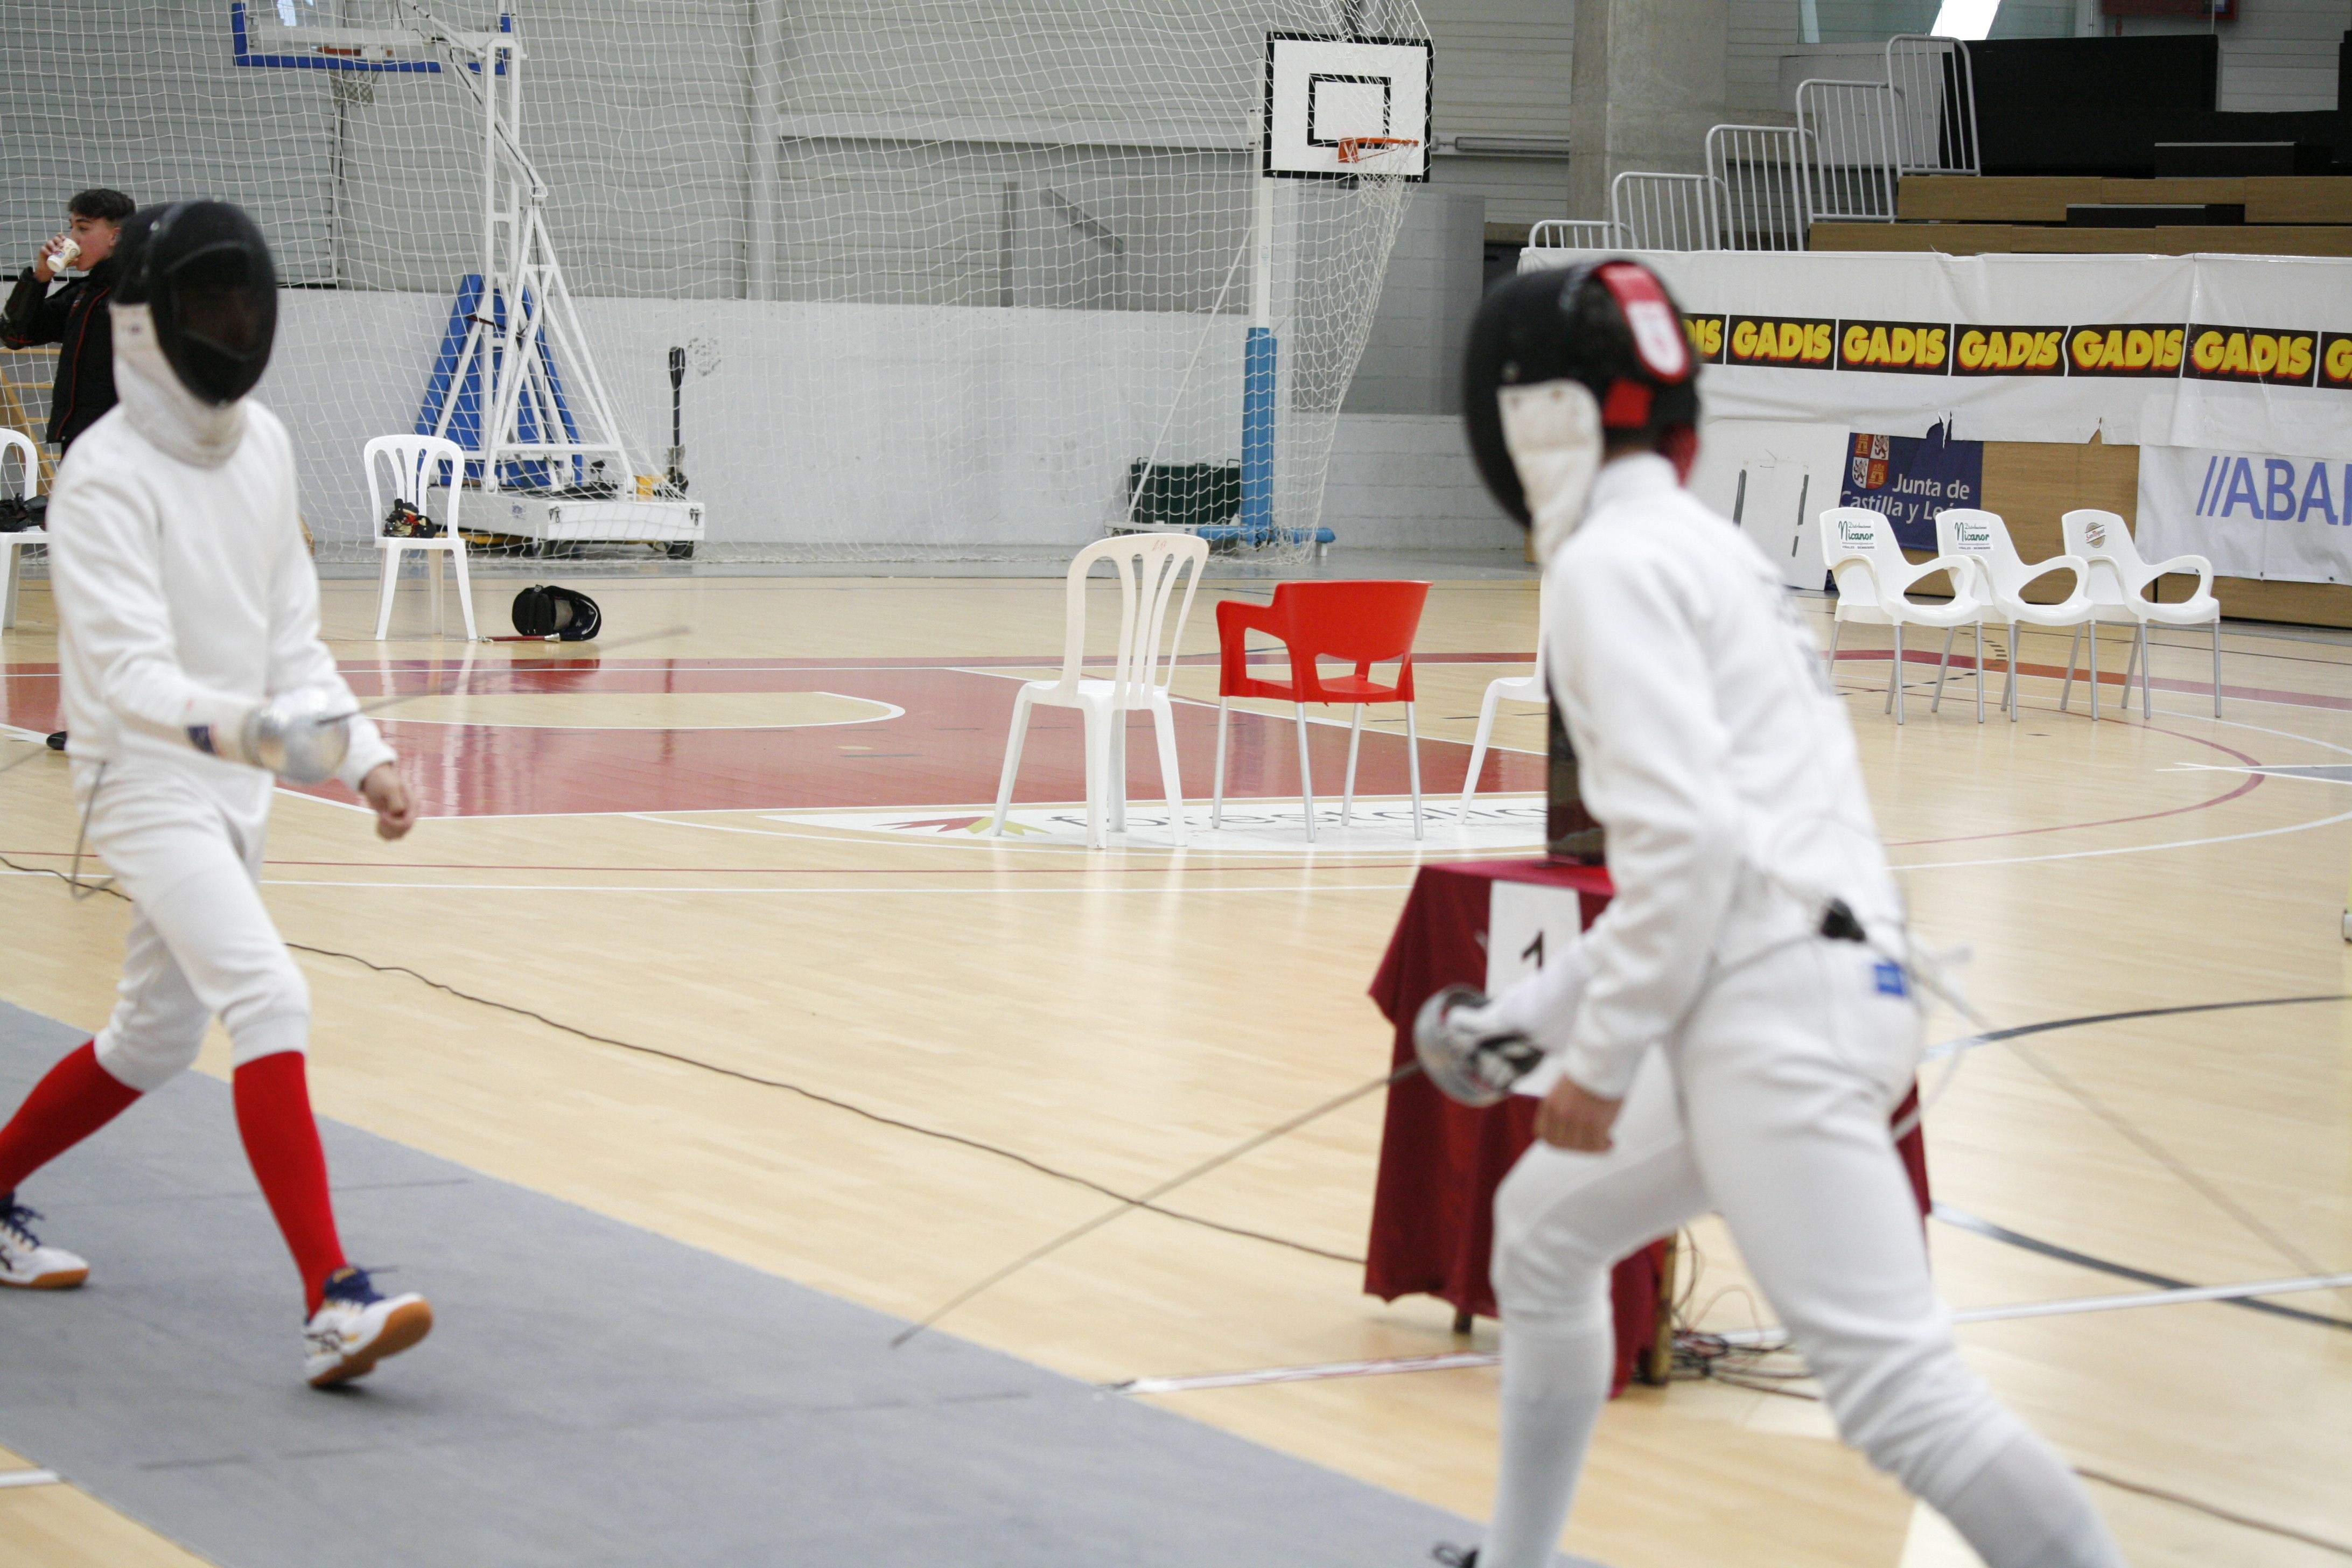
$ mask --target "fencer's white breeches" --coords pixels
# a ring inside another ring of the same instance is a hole
[[[230,1036],[236,1065],[308,1045],[310,1003],[308,986],[268,914],[257,887],[270,796],[268,778],[243,773],[216,780],[172,769],[81,763],[75,766],[76,793],[87,809],[89,843],[134,906],[117,1005],[95,1045],[99,1062],[118,1080],[144,1093],[158,1088],[194,1062],[209,1019],[218,1016]]]
[[[1915,1079],[1923,1023],[1896,971],[1862,945],[1811,940],[1779,951],[1720,978],[1703,994],[1675,1038],[1645,1058],[1624,1102],[1608,1154],[1579,1155],[1538,1142],[1498,1191],[1493,1275],[1504,1321],[1504,1482],[1483,1568],[1550,1562],[1590,1429],[1605,1396],[1612,1338],[1607,1278],[1614,1260],[1709,1210],[1721,1213],[1746,1262],[1822,1385],[1843,1437],[1961,1523],[1970,1484],[2012,1445],[2037,1479],[2056,1464],[1962,1362],[1931,1284],[1918,1210],[1889,1135],[1888,1114]],[[2070,1490],[2053,1528],[2075,1529],[2089,1509],[2061,1466],[2052,1485]],[[2105,1560],[2062,1550],[2021,1547],[2050,1565]]]

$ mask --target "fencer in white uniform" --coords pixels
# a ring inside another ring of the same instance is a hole
[[[2067,1465],[1993,1397],[1960,1358],[1931,1283],[1918,1211],[1890,1137],[1889,1114],[1915,1080],[1923,1022],[1906,971],[1903,906],[1874,826],[1848,719],[1824,679],[1820,653],[1761,552],[1680,486],[1696,437],[1696,369],[1672,300],[1646,268],[1616,262],[1517,278],[1488,296],[1474,332],[1466,395],[1475,448],[1496,498],[1531,528],[1545,573],[1547,676],[1577,756],[1583,800],[1602,827],[1616,895],[1579,948],[1490,1003],[1454,1007],[1440,1026],[1460,1038],[1531,1040],[1558,1078],[1539,1108],[1538,1136],[1498,1192],[1492,1272],[1503,1319],[1502,1447],[1496,1506],[1477,1568],[1534,1568],[1551,1562],[1613,1364],[1607,1279],[1613,1261],[1709,1210],[1721,1213],[1755,1278],[1819,1380],[1843,1437],[1947,1517],[1992,1568],[2120,1568],[2120,1553]]]
[[[283,424],[250,398],[217,410],[176,389],[139,305],[118,311],[119,356],[125,374],[121,413],[91,427],[88,456],[69,460],[56,489],[53,573],[59,614],[59,668],[75,794],[87,816],[89,842],[135,903],[120,1007],[96,1045],[100,1061],[129,1086],[151,1091],[190,1065],[209,1015],[221,1016],[240,1063],[305,1044],[310,1004],[303,980],[252,893],[277,779],[240,747],[247,724],[275,698],[293,711],[350,712],[359,706],[319,637],[317,581],[296,521],[292,458]],[[335,777],[355,790],[394,754],[368,719],[353,717]]]
[[[431,1313],[419,1296],[382,1297],[341,1255],[303,1071],[310,1019],[308,986],[275,928],[257,887],[275,782],[340,779],[367,798],[387,839],[405,833],[415,815],[389,747],[363,716],[320,637],[318,583],[300,532],[289,438],[278,419],[247,395],[267,363],[275,323],[275,279],[267,247],[247,216],[224,203],[186,203],[137,213],[125,228],[126,272],[112,319],[120,405],[79,438],[61,470],[51,508],[50,546],[69,763],[87,840],[133,906],[117,1007],[92,1044],[59,1064],[0,1134],[0,1284],[79,1284],[88,1265],[32,1236],[13,1191],[24,1176],[192,1065],[211,1017],[220,1017],[233,1043],[236,1116],[254,1167],[303,1277],[306,1377],[319,1384],[345,1381],[424,1336]]]

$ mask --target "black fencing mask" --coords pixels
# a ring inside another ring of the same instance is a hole
[[[1463,394],[1466,432],[1474,460],[1498,505],[1525,527],[1535,521],[1517,454],[1512,451],[1501,404],[1517,389],[1570,383],[1591,398],[1594,415],[1589,466],[1597,470],[1608,437],[1639,432],[1686,473],[1694,454],[1699,409],[1696,363],[1678,310],[1657,275],[1638,262],[1612,259],[1517,275],[1490,289],[1474,321],[1465,354]]]
[[[560,586],[533,584],[520,591],[514,601],[511,616],[518,634],[527,637],[554,637],[562,641],[583,641],[595,637],[601,626],[601,610],[595,602],[583,593]]]
[[[232,405],[253,390],[268,364],[278,320],[277,277],[269,247],[251,216],[232,204],[202,199],[139,210],[124,226],[119,302],[147,305],[161,353],[182,384],[202,402],[217,406]]]

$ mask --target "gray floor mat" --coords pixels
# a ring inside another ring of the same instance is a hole
[[[245,1165],[225,1085],[188,1074],[26,1184],[50,1237],[93,1260],[91,1284],[67,1293],[0,1293],[0,1441],[226,1568],[620,1564],[1103,1565],[1223,1568],[1383,1568],[1424,1563],[1432,1542],[1475,1538],[1461,1519],[939,1332],[889,1352],[895,1320],[344,1126],[325,1126],[343,1230],[360,1261],[401,1266],[386,1284],[426,1289],[440,1318],[428,1342],[346,1394],[314,1394],[299,1382],[299,1303],[283,1248]],[[0,1117],[79,1034],[0,1003]]]

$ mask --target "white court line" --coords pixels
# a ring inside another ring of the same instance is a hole
[[[1285,725],[1296,723],[1296,714],[1285,714],[1255,707],[1236,706],[1230,710],[1234,714],[1264,718]],[[965,667],[947,667],[958,673],[1030,681],[1034,678],[1016,673],[1010,669]],[[1218,705],[1217,701],[1174,693],[1171,691],[1171,703],[1192,706],[1214,711]],[[1475,741],[1464,741],[1423,733],[1417,738],[1422,744],[1454,745],[1468,750]],[[1311,725],[1326,725],[1344,730],[1351,727],[1352,720],[1344,721],[1333,716],[1310,715],[1305,721]],[[1526,755],[1547,755],[1546,752],[1538,749],[1511,747],[1490,743],[1489,753],[1509,752]],[[1279,704],[1282,700],[1266,698],[1232,699],[1236,705],[1243,702]],[[1426,659],[1416,656],[1415,665],[1442,662],[1436,659]],[[1402,724],[1402,720],[1392,720],[1386,722]],[[1318,704],[1319,708],[1344,704]],[[1513,666],[1496,665],[1499,668],[1517,668]],[[1367,724],[1378,721],[1367,716]],[[1029,668],[1053,668],[1050,664]],[[1456,660],[1457,665],[1471,661]],[[1052,681],[1041,682],[1051,686]]]
[[[2179,763],[2160,772],[2201,771],[2225,772],[2340,785],[2352,784],[2352,778],[2338,777],[2301,771],[2315,768],[2345,768],[2345,763],[2268,763],[2256,765]]]
[[[1434,845],[1424,839],[1386,846],[1344,847],[1301,840],[1295,848],[1263,850],[1224,847],[1201,840],[1182,845],[1145,841],[1097,851],[1082,843],[1034,843],[980,835],[927,837],[894,833],[886,828],[844,826],[825,833],[682,820],[681,816],[650,812],[617,814],[653,824],[709,831],[844,845],[908,845],[1073,857],[1091,854],[1166,858],[1226,856],[1261,870],[1290,868],[1265,864],[1273,857],[1294,856],[1296,868],[1310,869],[1317,861],[1403,855],[1421,860],[1480,859],[1541,848],[1540,837],[1507,846]],[[875,816],[992,816],[994,805],[842,808],[844,814],[860,812]],[[1486,802],[1528,802],[1542,798],[1538,792],[1496,792],[1475,797]],[[1293,797],[1227,797],[1228,809],[1240,812]],[[1084,809],[1084,802],[1017,802],[1013,809]],[[752,808],[767,818],[814,815],[818,809],[783,808]],[[1410,797],[1358,795],[1358,805],[1401,805]],[[1202,826],[1193,830],[1213,834],[1220,830]],[[1203,804],[1188,798],[1187,810]],[[1318,804],[1318,826],[1327,815]],[[1339,826],[1334,807],[1330,826]]]
[[[1146,1394],[1412,1373],[1484,1368],[1499,1364],[1498,1352],[1457,1352],[1423,1356],[1318,1363],[1187,1376],[1142,1377],[1103,1385],[1111,1392]],[[2203,1287],[2191,1287],[1976,1309],[1953,1313],[1951,1321],[1958,1325],[2298,1293],[2352,1287],[2352,1273]],[[1758,1349],[1784,1346],[1788,1337],[1784,1329],[1731,1331],[1716,1336],[1734,1347]]]
[[[2266,829],[2165,843],[1990,859],[1896,864],[1889,868],[1899,871],[2038,863],[2200,847],[2297,832],[2352,820],[2352,811],[2311,821]],[[2234,728],[2294,741],[2352,757],[2352,747],[2270,727],[2159,709],[2159,716]]]
[[[2032,856],[1941,862],[1893,863],[1889,868],[1898,871],[1990,867],[2050,862],[2196,847],[2300,832],[2352,820],[2352,810],[2326,817],[2271,828],[2154,844],[2134,845]]]
[[[1003,888],[992,885],[977,887],[841,886],[824,888],[700,887],[697,886],[379,881],[262,879],[262,886],[377,890],[640,893],[760,896],[828,896],[882,893],[972,895],[1147,893],[1165,895],[1170,889],[1165,882],[1110,886]],[[2201,847],[2299,832],[2352,820],[2352,811],[2315,820],[2267,829],[2158,844],[1979,860],[1894,864],[1893,870],[1906,871],[2041,863]],[[1411,883],[1339,884],[1303,882],[1285,885],[1231,887],[1186,883],[1185,893],[1307,893],[1407,889]],[[790,834],[766,834],[776,837],[808,837],[837,844],[871,843],[870,839]],[[646,821],[754,834],[763,831],[643,817]],[[0,870],[0,876],[47,876],[46,871]],[[779,875],[807,875],[808,868],[778,868]],[[297,795],[302,799],[343,806],[314,795]],[[1105,875],[1120,874],[1121,867],[1098,867]],[[1240,867],[1201,868],[1201,871],[1238,870]],[[643,813],[599,814],[642,817]],[[907,843],[935,843],[943,841],[910,839]]]
[[[62,1479],[52,1471],[38,1469],[0,1472],[0,1489],[23,1488],[58,1484]]]
[[[836,834],[804,834],[714,823],[681,821],[676,816],[639,811],[517,814],[424,818],[419,825],[513,821],[521,818],[623,817],[675,826],[783,838],[802,838],[837,844],[885,842],[906,845],[937,845],[958,848],[986,847],[1033,853],[1072,854],[1085,851],[1043,845],[1018,845],[994,840],[966,842],[943,838],[927,839],[877,833],[863,836],[846,828]],[[1895,864],[1890,868],[1903,871],[2044,863],[2195,847],[2300,832],[2352,820],[2352,811],[2313,820],[2264,829],[2161,843],[1983,859]],[[264,882],[272,885],[374,889],[385,886],[429,890],[651,892],[739,894],[880,892],[884,891],[966,893],[979,889],[880,889],[839,888],[822,889],[590,886],[572,884],[444,884],[353,882]],[[2352,748],[2303,734],[2239,721],[2219,720],[2168,710],[2158,710],[2160,716],[2247,731],[2297,742],[2352,757]],[[282,788],[278,792],[293,798],[371,815],[368,806]],[[1323,857],[1405,853],[1404,849],[1323,850]],[[1118,853],[1171,856],[1186,852],[1145,845]],[[1332,891],[1379,890],[1404,884],[1332,886]],[[790,807],[729,808],[727,815],[786,810]],[[1244,891],[1307,890],[1265,888],[1188,889],[1188,890]],[[1318,851],[1303,844],[1300,850],[1307,869]],[[1428,857],[1426,846],[1417,844],[1411,852],[1418,858]],[[1083,892],[1092,889],[1033,889],[1027,891]],[[0,726],[22,736],[36,733],[15,726]],[[1124,887],[1107,890],[1139,891],[1144,889]],[[1204,846],[1191,854],[1214,853]],[[929,811],[931,807],[908,807],[910,811]],[[1106,865],[1106,873],[1121,868]]]
[[[553,882],[520,884],[501,883],[321,880],[263,878],[258,884],[267,887],[383,891],[423,891],[693,894],[818,897],[848,894],[929,894],[1015,896],[1026,894],[1076,896],[1097,894],[1146,894],[1163,897],[1171,890],[1166,884],[1068,887],[898,887],[885,885],[812,888],[711,887],[643,885],[599,885]],[[1402,881],[1378,884],[1342,884],[1298,883],[1234,887],[1220,886],[1187,886],[1181,890],[1188,894],[1250,893],[1299,894],[1343,891],[1406,891],[1412,884]],[[57,877],[54,871],[0,868],[0,877]]]
[[[1215,853],[1212,847],[1160,847],[1145,844],[1113,851],[1088,851],[1082,847],[1022,844],[1013,840],[925,838],[845,828],[832,834],[818,834],[682,820],[680,814],[632,811],[625,812],[518,814],[423,819],[431,822],[508,821],[524,817],[618,816],[668,826],[710,831],[839,844],[881,842],[903,845],[929,845],[961,849],[985,848],[999,851],[1069,855],[1093,853],[1174,857],[1188,853],[1203,856]],[[2156,844],[2000,858],[1900,864],[1890,868],[1896,870],[1917,870],[2039,863],[2191,847],[2294,832],[2333,825],[2352,817],[2352,812],[2309,822],[2244,833]],[[2219,720],[2159,708],[2158,716],[2244,730],[2295,741],[2352,757],[2352,748],[2298,733],[2239,721]],[[1302,866],[1311,866],[1318,858],[1334,860],[1358,856],[1406,853],[1403,848],[1328,849],[1302,843],[1298,850]],[[907,807],[907,812],[992,812],[992,802],[985,806],[938,807]],[[726,808],[726,815],[790,811],[790,807]],[[1432,853],[1425,844],[1417,844],[1409,851],[1418,858],[1436,858],[1449,852]],[[1486,858],[1487,852],[1466,849],[1453,853],[1453,857]],[[993,673],[952,666],[936,667],[979,674]],[[898,815],[897,808],[877,807],[877,814]],[[1527,792],[1498,796],[1516,799]],[[321,796],[299,795],[302,799],[321,800]],[[329,800],[325,803],[343,807],[344,803]],[[584,890],[639,890],[627,889],[591,889]],[[345,809],[365,810],[365,806],[349,806]]]
[[[2160,1289],[1967,1310],[1950,1314],[1955,1326],[2202,1302],[2221,1301],[2352,1288],[2352,1272],[2213,1286],[2184,1286]],[[1718,1335],[1728,1344],[1747,1348],[1787,1343],[1787,1331],[1776,1328],[1733,1331]]]
[[[907,709],[882,700],[823,691],[808,692],[794,691],[744,693],[666,692],[509,693],[460,690],[416,694],[419,700],[437,696],[464,700],[476,697],[579,695],[611,700],[671,697],[817,695],[887,709],[886,713],[856,719],[776,723],[732,724],[555,724],[527,721],[467,719],[379,719],[378,724],[421,724],[459,728],[530,729],[576,731],[635,731],[702,732],[724,731],[775,731],[828,727],[850,727],[887,722],[905,716]]]
[[[1480,1368],[1497,1364],[1500,1356],[1493,1352],[1457,1352],[1425,1356],[1312,1364],[1192,1376],[1144,1377],[1103,1385],[1112,1392],[1145,1394],[1407,1373]]]

